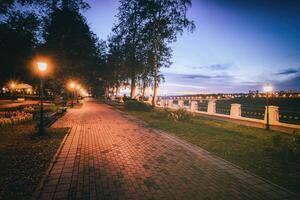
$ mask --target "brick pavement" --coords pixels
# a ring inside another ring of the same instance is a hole
[[[71,130],[54,165],[47,176],[37,199],[265,199],[296,199],[289,192],[256,176],[246,172],[230,163],[210,154],[201,148],[195,147],[173,136],[151,129],[146,126],[131,119],[105,105],[90,100],[85,102],[83,108],[70,110],[52,126],[57,127],[71,127]]]

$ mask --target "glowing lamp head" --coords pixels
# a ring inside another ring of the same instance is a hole
[[[269,93],[273,91],[273,87],[269,84],[268,84],[264,86],[263,89],[264,92]]]
[[[70,88],[73,89],[75,88],[75,83],[70,83]]]
[[[13,83],[9,86],[12,88],[15,88],[16,85]]]
[[[43,72],[47,70],[47,64],[42,62],[38,62],[37,64],[39,71]]]

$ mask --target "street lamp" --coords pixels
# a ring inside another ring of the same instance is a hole
[[[266,118],[266,130],[270,130],[269,117],[269,92],[270,94],[273,90],[273,87],[269,84],[267,84],[263,86],[263,90],[266,94],[266,107],[267,111]]]
[[[16,84],[15,83],[11,83],[10,85],[11,91],[11,96],[14,97],[14,90],[16,86]],[[12,99],[13,101],[13,98]]]
[[[74,93],[75,83],[71,82],[70,85],[71,91],[72,89],[71,102],[71,108],[75,107],[74,106],[74,102],[73,101],[74,97]]]
[[[76,93],[77,103],[79,103],[78,95],[79,97],[78,93],[79,95],[79,92],[80,88],[81,90],[81,86],[78,84],[76,87]]]
[[[45,72],[47,69],[47,63],[39,62],[37,64],[38,70],[40,74],[40,116],[39,129],[39,133],[42,134],[44,133],[44,128],[43,124],[44,119],[43,110],[43,80]]]

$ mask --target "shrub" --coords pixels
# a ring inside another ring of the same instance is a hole
[[[124,103],[124,107],[126,110],[137,111],[147,111],[149,112],[153,110],[153,107],[152,106],[145,103],[134,100],[126,100]]]
[[[169,112],[168,117],[169,120],[176,121],[190,122],[191,120],[191,116],[192,118],[191,114],[186,111],[187,110],[182,109],[178,109],[178,110],[171,112]]]
[[[24,112],[16,111],[12,111],[14,112],[0,112],[0,127],[4,127],[13,125],[23,123],[27,121],[33,120],[32,119],[32,114]]]

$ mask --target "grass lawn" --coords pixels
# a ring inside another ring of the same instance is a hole
[[[300,144],[299,137],[288,135],[287,134],[239,125],[232,123],[200,116],[192,117],[190,121],[186,122],[176,122],[168,120],[166,116],[163,112],[145,112],[129,111],[127,112],[146,122],[152,127],[162,130],[175,135],[193,144],[203,148],[241,167],[299,194],[300,192]]]
[[[43,136],[39,136],[35,134],[35,124],[31,122],[26,124],[19,125],[13,126],[15,127],[0,128],[0,186],[0,199],[30,199],[35,189],[48,167],[51,160],[58,148],[63,138],[67,131],[67,129],[47,129],[47,133]]]

